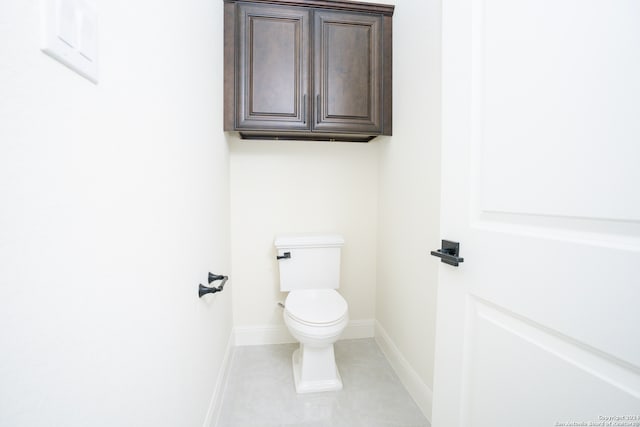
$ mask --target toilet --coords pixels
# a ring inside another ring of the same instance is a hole
[[[284,321],[292,335],[300,344],[291,357],[296,391],[301,393],[342,390],[342,381],[336,365],[333,345],[341,335],[348,323],[348,305],[344,298],[336,291],[340,282],[340,255],[344,240],[341,235],[332,234],[276,235],[275,243],[279,265],[280,279],[280,290],[288,293],[284,306]]]

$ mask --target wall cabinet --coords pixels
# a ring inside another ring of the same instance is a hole
[[[392,22],[393,6],[328,0],[256,0],[247,2],[225,0],[225,42],[224,51],[225,73],[225,107],[224,130],[239,131],[242,138],[267,139],[294,139],[367,141],[378,135],[391,135],[392,127],[392,54]]]

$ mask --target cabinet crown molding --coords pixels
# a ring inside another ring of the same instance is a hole
[[[318,8],[331,10],[364,12],[371,13],[378,13],[387,16],[393,16],[395,6],[390,4],[384,4],[360,2],[337,0],[250,0],[251,3],[258,4],[280,5],[287,6],[296,6],[310,8]],[[238,3],[244,0],[224,0],[224,3]]]

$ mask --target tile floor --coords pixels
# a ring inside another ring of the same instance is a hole
[[[428,422],[402,385],[373,339],[338,341],[335,346],[336,359],[344,385],[343,390],[336,392],[297,394],[294,387],[291,366],[291,354],[297,348],[297,344],[238,347],[234,350],[228,380],[217,427],[274,427],[278,426],[297,427],[430,427]]]

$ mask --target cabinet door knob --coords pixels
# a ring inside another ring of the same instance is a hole
[[[320,96],[318,93],[317,98],[317,119],[317,123],[320,123],[321,121],[321,103]]]

